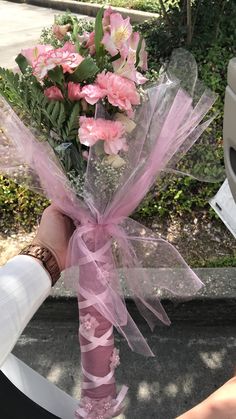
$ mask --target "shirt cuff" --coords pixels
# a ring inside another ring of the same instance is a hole
[[[0,367],[12,349],[23,330],[37,310],[50,293],[51,287],[51,279],[49,274],[39,262],[30,256],[22,255],[18,255],[9,261],[7,264],[0,268],[0,352]]]

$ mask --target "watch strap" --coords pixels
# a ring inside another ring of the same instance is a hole
[[[25,248],[20,252],[20,255],[27,255],[35,258],[42,262],[42,263],[44,267],[48,272],[51,278],[52,284],[52,286],[54,286],[60,276],[60,270],[57,262],[56,259],[50,250],[45,247],[38,245],[31,244]]]

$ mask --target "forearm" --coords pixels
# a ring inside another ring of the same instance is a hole
[[[2,365],[7,355],[12,349],[23,330],[31,318],[50,293],[51,285],[51,280],[49,275],[39,262],[28,256],[19,255],[10,260],[7,264],[0,268],[0,366]]]
[[[233,377],[217,390],[206,399],[202,402],[189,411],[178,417],[177,419],[236,419],[236,377]]]
[[[218,415],[217,417],[216,414],[215,410],[212,405],[205,402],[203,402],[193,408],[187,412],[183,414],[177,418],[175,419],[218,419]]]

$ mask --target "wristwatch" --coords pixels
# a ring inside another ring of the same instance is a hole
[[[49,250],[45,247],[38,245],[31,244],[25,248],[20,252],[20,255],[28,255],[37,259],[42,262],[43,265],[50,275],[52,283],[52,286],[54,286],[60,276],[60,270],[57,262],[56,259],[50,250]]]

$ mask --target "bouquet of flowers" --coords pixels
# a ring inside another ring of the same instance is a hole
[[[75,414],[76,418],[105,419],[117,416],[122,410],[127,387],[123,386],[118,395],[115,380],[115,368],[120,364],[119,353],[114,346],[113,325],[125,337],[131,349],[147,356],[154,355],[126,308],[122,287],[124,283],[147,322],[152,329],[158,319],[167,324],[171,323],[158,298],[158,289],[165,288],[177,295],[188,296],[197,291],[203,284],[184,261],[175,248],[129,217],[163,171],[174,166],[196,141],[209,124],[210,120],[202,121],[216,99],[210,91],[200,89],[197,80],[197,67],[194,59],[188,52],[181,50],[175,52],[168,66],[156,82],[149,82],[145,74],[147,67],[147,55],[145,41],[139,33],[133,31],[129,18],[125,19],[118,13],[101,8],[97,16],[94,31],[81,34],[77,20],[69,14],[64,25],[55,24],[51,31],[50,43],[41,43],[33,48],[22,50],[16,59],[21,72],[16,74],[0,68],[0,168],[2,172],[18,178],[44,194],[64,213],[74,220],[75,231],[71,239],[67,259],[66,281],[72,282],[77,289],[80,321],[79,334],[83,376],[81,400]]]

